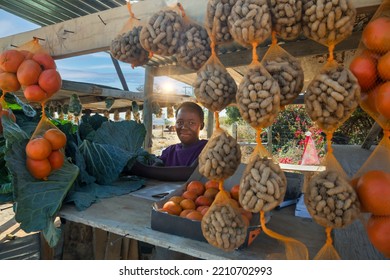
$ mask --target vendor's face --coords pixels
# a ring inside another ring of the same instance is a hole
[[[202,121],[197,113],[186,108],[182,108],[177,112],[176,123],[175,127],[178,137],[183,145],[190,145],[197,142],[199,139],[199,134],[202,126],[203,120]]]

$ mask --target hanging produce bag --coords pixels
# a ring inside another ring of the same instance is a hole
[[[66,144],[66,135],[54,125],[52,124],[43,111],[42,117],[29,141],[26,146],[26,166],[33,178],[40,180],[47,180],[49,175],[56,170],[61,168],[64,162],[64,148]]]
[[[351,35],[355,21],[356,15],[356,10],[351,0],[341,0],[337,1],[331,0],[303,0],[302,25],[303,34],[307,37],[321,44],[329,47],[334,46]]]
[[[251,47],[255,44],[257,46],[268,38],[271,34],[271,15],[268,7],[267,0],[238,0],[234,5],[228,18],[228,24],[230,33],[236,42],[246,47]]]
[[[240,146],[235,139],[231,136],[224,130],[218,127],[214,130],[213,134],[199,156],[199,173],[210,180],[219,181],[223,180],[233,175],[239,165],[241,161],[241,153]]]
[[[236,2],[236,0],[209,0],[207,6],[206,13],[205,26],[209,34],[210,38],[213,38],[215,45],[218,45],[232,42],[233,40],[232,36],[230,33],[228,25],[228,18],[231,12],[233,6]]]
[[[285,40],[293,40],[298,37],[302,30],[302,0],[271,0],[269,2],[272,22],[272,27],[275,32],[277,36]]]
[[[211,111],[215,112],[219,112],[226,108],[229,105],[235,102],[237,90],[237,86],[235,81],[228,72],[224,65],[220,61],[212,47],[212,55],[197,73],[197,77],[194,83],[194,92],[197,99],[202,105]]]
[[[141,30],[140,39],[141,46],[146,50],[154,54],[165,56],[170,56],[176,54],[179,46],[180,36],[183,27],[182,10],[177,4],[170,7],[169,6],[153,14]]]
[[[233,203],[228,192],[222,189],[221,189],[216,196],[211,206],[201,220],[201,227],[203,235],[210,244],[225,251],[232,251],[235,249],[240,247],[245,241],[247,234],[247,225],[236,203]]]
[[[149,61],[149,53],[141,46],[140,41],[140,33],[143,25],[139,19],[137,19],[131,9],[131,5],[129,1],[127,1],[127,7],[129,11],[130,17],[122,28],[121,30],[111,42],[110,51],[113,57],[120,61],[131,64],[132,68],[139,66],[144,65]]]
[[[199,70],[211,56],[210,39],[206,29],[189,18],[189,17],[183,10],[183,28],[180,34],[180,37],[178,51],[176,57],[180,65],[189,69],[194,70]]]
[[[261,62],[265,68],[278,83],[280,90],[280,105],[282,109],[287,105],[292,103],[301,92],[303,88],[304,82],[304,74],[303,69],[299,60],[291,55],[287,52],[281,47],[277,43],[273,33],[273,39],[272,44],[264,56]]]

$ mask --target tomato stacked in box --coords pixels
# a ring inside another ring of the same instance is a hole
[[[381,252],[385,257],[390,258],[390,138],[390,26],[390,0],[385,0],[364,29],[362,34],[361,43],[357,52],[350,65],[350,69],[357,78],[361,88],[361,98],[360,105],[383,129],[383,138],[367,160],[354,176],[354,182],[361,205],[362,212],[368,213],[364,220],[369,240],[377,250]]]
[[[42,117],[26,147],[26,167],[35,179],[46,179],[53,171],[62,167],[64,160],[64,149],[66,142],[66,137],[64,133],[51,123],[45,113],[44,107],[46,101],[61,88],[62,80],[60,75],[56,68],[56,63],[52,57],[40,44],[38,39],[34,38],[33,40],[15,49],[7,50],[0,54],[0,88],[5,92],[10,92],[17,91],[22,88],[25,97],[28,102],[40,103],[42,110]],[[4,93],[1,102],[3,112],[5,101],[3,103]]]

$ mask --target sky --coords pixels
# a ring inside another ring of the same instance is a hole
[[[105,52],[96,53],[69,58],[56,60],[57,68],[63,80],[91,83],[103,85],[123,89],[109,54]],[[1,9],[0,10],[0,38],[36,29],[40,26],[13,15]],[[121,68],[126,80],[127,85],[130,91],[136,91],[136,88],[144,85],[144,68],[141,67],[131,68],[130,64],[119,62]],[[156,77],[154,82],[162,88],[169,87],[178,93],[185,93],[187,85],[176,81],[168,77]]]

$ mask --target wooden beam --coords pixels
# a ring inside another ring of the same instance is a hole
[[[46,39],[40,44],[48,50],[53,57],[57,59],[109,50],[112,39],[118,34],[129,18],[129,14],[125,5],[122,7],[114,8],[104,11],[80,17],[40,28],[34,30],[0,38],[0,51],[11,47],[11,45],[20,46],[36,37]],[[146,0],[132,4],[132,9],[136,17],[141,19],[142,22],[146,22],[151,15],[166,7],[164,1]],[[182,0],[180,1],[189,17],[200,24],[204,24],[206,8],[208,0]],[[354,0],[354,5],[359,12],[365,11],[367,8],[370,12],[381,4],[381,0]],[[306,49],[298,49],[303,51]]]
[[[382,127],[376,122],[375,122],[368,133],[362,145],[362,148],[365,149],[369,150],[371,147],[375,140],[381,132],[382,131]]]

